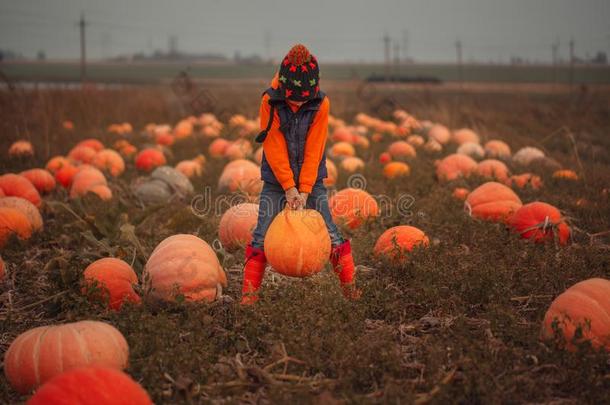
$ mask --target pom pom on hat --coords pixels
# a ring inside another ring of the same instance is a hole
[[[297,44],[292,47],[288,53],[286,57],[291,64],[298,66],[302,65],[306,63],[310,62],[312,57],[309,51],[305,46],[301,44]]]

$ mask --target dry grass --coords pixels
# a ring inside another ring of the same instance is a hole
[[[195,233],[210,243],[215,238],[219,216],[195,217],[186,201],[145,209],[134,204],[128,186],[138,175],[131,164],[123,178],[111,184],[117,198],[106,204],[89,197],[71,202],[63,191],[54,192],[43,209],[45,230],[27,242],[12,241],[1,253],[9,265],[8,279],[1,285],[0,352],[5,350],[15,336],[29,328],[50,323],[89,319],[105,320],[116,326],[126,337],[131,348],[129,372],[158,403],[259,402],[334,403],[338,401],[365,403],[607,403],[610,386],[610,365],[607,354],[594,353],[584,346],[578,353],[567,353],[537,339],[542,318],[552,298],[574,283],[593,276],[610,278],[610,253],[607,236],[590,237],[610,229],[610,202],[602,190],[610,185],[610,142],[607,137],[610,115],[606,94],[491,94],[419,89],[408,93],[379,89],[359,99],[353,86],[332,88],[333,112],[348,119],[361,110],[389,113],[380,103],[389,96],[419,117],[442,121],[451,127],[472,126],[487,138],[505,139],[515,150],[522,145],[539,145],[565,166],[578,169],[573,148],[562,127],[574,135],[587,182],[565,183],[554,181],[542,167],[543,190],[519,192],[524,201],[542,200],[559,206],[572,220],[576,230],[571,246],[535,245],[519,240],[499,225],[479,222],[465,216],[459,203],[451,198],[452,185],[441,185],[434,179],[433,157],[420,152],[409,177],[389,184],[382,179],[376,158],[388,141],[361,152],[366,164],[367,191],[396,198],[405,191],[416,198],[409,215],[395,213],[352,234],[364,297],[356,304],[342,299],[334,276],[327,272],[307,280],[286,280],[267,274],[262,302],[254,308],[242,308],[233,302],[239,295],[243,252],[223,258],[230,279],[227,298],[209,305],[144,303],[112,314],[81,297],[78,281],[87,263],[109,254],[125,258],[140,275],[148,253],[162,238],[175,233]],[[164,88],[131,88],[120,90],[0,92],[1,172],[43,165],[49,155],[65,153],[79,139],[95,135],[107,143],[114,139],[103,131],[107,124],[129,120],[138,129],[148,122],[174,122],[188,111]],[[379,262],[370,254],[375,240],[387,227],[408,223],[423,229],[432,238],[430,248],[416,252],[408,265],[400,266]],[[221,100],[229,111],[255,113],[258,89],[253,86],[239,96],[236,88],[223,88]],[[3,154],[17,135],[31,139],[39,153],[32,161],[10,160]],[[204,178],[194,181],[197,191],[210,186],[215,197],[221,162],[210,162]],[[208,142],[194,139],[175,146],[173,162],[194,156]],[[6,402],[24,401],[1,379],[0,396]],[[78,130],[70,135],[59,129],[62,119],[73,119]],[[138,243],[125,231],[125,224],[133,224]],[[481,179],[472,179],[455,183],[473,188]],[[347,175],[342,172],[339,187],[344,187]]]

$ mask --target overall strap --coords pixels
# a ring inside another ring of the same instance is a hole
[[[266,93],[269,97],[270,113],[266,128],[257,135],[255,139],[256,143],[263,143],[266,138],[274,120],[275,108],[278,101],[283,100],[279,95],[280,94],[277,90],[272,88],[268,88],[264,93],[263,91],[263,97]]]

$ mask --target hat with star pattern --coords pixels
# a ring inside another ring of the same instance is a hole
[[[303,44],[298,44],[292,47],[281,63],[279,73],[279,86],[285,98],[294,101],[307,101],[316,97],[319,91],[319,67],[316,59]]]

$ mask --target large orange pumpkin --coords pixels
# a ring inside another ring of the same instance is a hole
[[[416,156],[416,152],[414,148],[408,143],[404,141],[394,141],[388,148],[388,152],[392,158],[396,159],[400,159],[411,158]]]
[[[211,157],[219,158],[220,157],[224,157],[227,149],[231,143],[227,140],[222,138],[218,138],[211,142],[208,148],[208,151]]]
[[[144,279],[151,290],[152,296],[163,300],[172,301],[181,295],[188,301],[213,301],[220,292],[222,287],[227,285],[227,279],[215,253],[207,243],[194,235],[178,234],[169,237],[162,241],[153,251],[144,269]]]
[[[92,167],[88,167],[81,170],[74,176],[70,192],[70,197],[74,198],[83,196],[89,192],[94,192],[93,188],[97,186],[107,186],[107,181],[103,173],[97,169]]]
[[[560,243],[564,245],[568,242],[570,235],[570,229],[560,211],[555,207],[549,204],[541,202],[533,202],[524,205],[517,210],[509,220],[509,224],[512,229],[520,234],[522,238],[530,239],[536,242],[541,242],[553,240],[556,235]]]
[[[63,167],[67,165],[72,165],[71,161],[70,160],[63,156],[54,156],[54,157],[50,159],[47,163],[45,167],[48,171],[54,174]]]
[[[125,164],[123,159],[119,153],[111,149],[104,149],[97,153],[92,162],[92,165],[101,170],[106,171],[112,176],[115,177],[120,176],[124,172],[125,168]]]
[[[492,158],[497,158],[506,159],[510,158],[511,154],[511,150],[509,146],[505,142],[498,140],[491,140],[484,144],[484,149],[487,157]]]
[[[560,342],[569,350],[575,350],[577,344],[587,341],[596,349],[604,348],[606,351],[610,351],[610,280],[599,278],[592,278],[578,283],[569,288],[552,302],[544,317],[541,334],[542,339],[551,340],[557,336],[561,338]]]
[[[148,172],[152,170],[157,167],[162,166],[166,164],[166,158],[160,150],[152,148],[148,148],[139,152],[136,157],[135,161],[136,167],[140,170]]]
[[[502,184],[495,182],[488,182],[471,191],[467,197],[465,203],[465,208],[471,216],[485,220],[496,222],[503,222],[509,219],[514,212],[522,206],[522,202],[512,189]]]
[[[27,217],[33,231],[37,231],[42,230],[43,226],[43,220],[41,215],[38,209],[32,203],[25,199],[18,197],[2,197],[0,200],[0,207],[4,207],[17,209],[21,212]]]
[[[98,140],[93,138],[89,138],[79,142],[76,146],[77,147],[83,146],[88,147],[98,152],[104,149],[104,146],[102,142]]]
[[[496,179],[505,183],[509,176],[508,167],[502,162],[498,160],[492,159],[488,159],[482,161],[478,163],[476,171],[478,175],[483,177]]]
[[[5,196],[12,196],[24,198],[29,201],[37,207],[40,207],[41,203],[41,199],[40,195],[32,183],[24,177],[11,173],[0,176],[0,187],[3,191]]]
[[[101,299],[109,304],[109,307],[114,310],[119,310],[124,302],[140,303],[140,298],[133,289],[133,285],[137,285],[138,281],[137,275],[131,266],[122,260],[115,258],[102,258],[90,264],[85,270],[83,274],[84,278],[84,288],[85,292],[90,292],[91,287],[95,287],[99,290],[90,296],[91,299]]]
[[[259,205],[251,203],[243,203],[234,206],[228,209],[221,218],[219,226],[219,238],[224,247],[228,251],[233,251],[244,247],[249,244],[252,238],[252,232],[257,224]]]
[[[329,152],[329,154],[332,158],[342,156],[346,157],[355,156],[356,152],[354,148],[350,143],[344,142],[338,142],[333,145]]]
[[[32,183],[39,193],[47,193],[52,192],[56,185],[56,182],[52,174],[46,170],[42,169],[35,168],[33,169],[27,170],[20,173],[20,175],[26,178]]]
[[[10,147],[8,152],[10,157],[26,157],[33,156],[34,152],[32,144],[28,141],[19,140],[13,143]]]
[[[117,369],[124,369],[128,363],[128,345],[122,334],[115,327],[103,322],[86,320],[62,325],[43,326],[28,330],[17,337],[10,345],[4,356],[4,371],[8,381],[14,389],[23,394],[27,393],[33,389],[65,371],[80,367],[91,365],[97,365]]]
[[[513,186],[521,189],[529,186],[535,190],[539,189],[542,185],[542,181],[540,177],[531,173],[524,173],[519,175],[514,175],[507,179],[505,182],[506,185],[513,187]]]
[[[250,161],[240,159],[232,161],[225,166],[218,181],[218,186],[220,191],[227,191],[231,192],[242,191],[249,195],[257,195],[261,192],[262,184],[260,170],[259,166]]]
[[[270,265],[279,273],[294,277],[306,277],[320,272],[329,259],[331,248],[330,237],[325,223],[320,213],[315,210],[308,209],[296,210],[284,209],[275,218],[267,231],[264,242],[265,255]]]
[[[386,178],[391,179],[398,177],[407,176],[410,174],[410,167],[406,163],[402,162],[390,162],[384,166],[383,173]]]
[[[68,153],[68,158],[74,161],[85,163],[91,163],[97,153],[96,150],[88,146],[76,146]]]
[[[90,366],[73,369],[56,376],[45,383],[28,401],[26,405],[59,405],[63,404],[94,405],[152,405],[152,401],[145,390],[136,382],[123,372],[112,368]]]
[[[348,188],[340,191],[333,195],[329,201],[330,210],[334,220],[346,226],[351,229],[356,229],[367,221],[379,216],[379,208],[377,202],[370,194],[363,190],[355,188]]]
[[[459,154],[451,154],[446,157],[437,163],[436,172],[438,179],[442,181],[449,181],[454,180],[460,177],[468,177],[477,169],[477,162],[465,155]]]
[[[396,226],[386,230],[378,239],[374,247],[374,252],[376,256],[385,258],[396,262],[403,263],[407,260],[407,254],[413,250],[417,246],[427,247],[429,244],[429,240],[425,233],[416,227],[404,225],[402,226]]]

